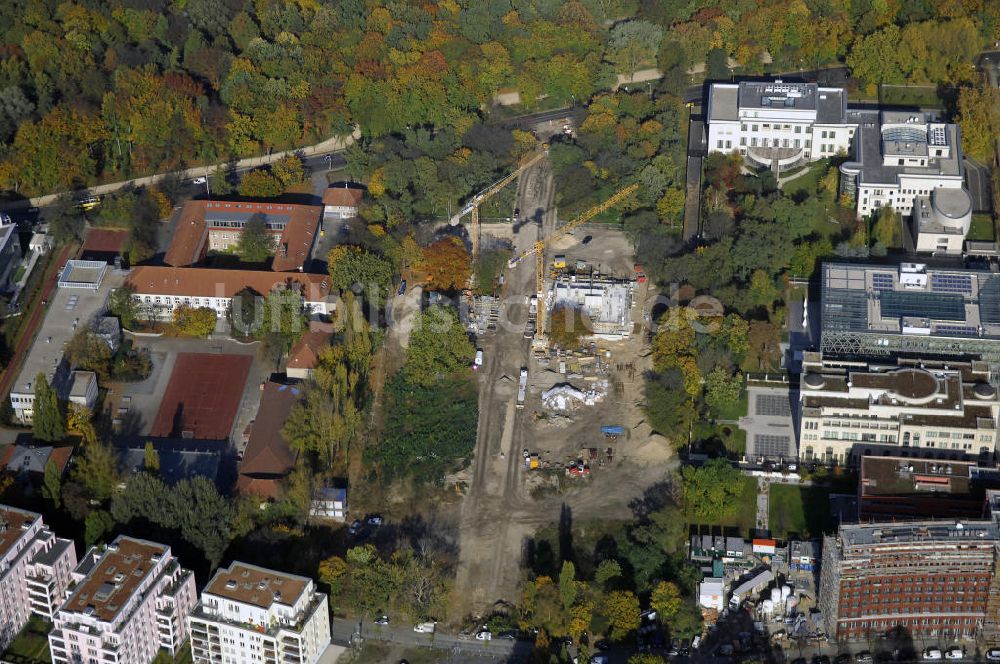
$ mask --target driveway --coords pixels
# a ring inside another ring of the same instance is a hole
[[[973,212],[988,212],[992,209],[991,200],[991,181],[989,168],[968,157],[963,160],[967,175],[966,179],[969,192],[973,202]]]

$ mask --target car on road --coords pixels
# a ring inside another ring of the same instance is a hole
[[[405,294],[407,287],[407,282],[404,278],[400,283],[397,293],[398,296],[401,296]]]
[[[857,654],[855,658],[857,664],[873,664],[873,657],[869,651],[862,651]]]
[[[964,649],[958,646],[954,646],[945,651],[945,658],[951,660],[959,660],[964,658],[965,654]]]
[[[356,518],[350,525],[348,529],[348,535],[354,536],[358,534],[361,530],[363,525],[361,521]]]
[[[835,664],[850,664],[853,660],[852,656],[848,653],[843,653],[839,655],[834,660]]]
[[[473,370],[477,370],[483,365],[483,361],[484,355],[483,350],[479,349],[476,353],[473,364]]]
[[[922,659],[927,660],[942,660],[942,651],[937,648],[928,648],[923,651],[922,655]]]
[[[376,625],[389,625],[390,623],[388,616],[382,615],[374,621]]]
[[[432,621],[426,621],[417,624],[413,626],[413,631],[419,633],[429,633],[431,634],[435,632],[436,622]]]
[[[605,639],[602,639],[597,641],[594,645],[595,648],[600,651],[604,651],[610,649],[611,643]]]
[[[191,183],[194,185],[201,185],[206,183],[207,182],[207,178],[203,176],[200,177],[192,178]]]
[[[986,659],[990,661],[1000,661],[1000,649],[992,649],[987,651],[986,655]]]
[[[476,633],[476,640],[483,641],[489,641],[492,639],[492,635],[490,631],[486,630],[483,630]]]
[[[372,527],[378,527],[383,525],[383,516],[376,514],[367,516],[365,520],[365,524]]]

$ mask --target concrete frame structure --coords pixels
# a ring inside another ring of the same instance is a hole
[[[85,558],[79,580],[72,593],[54,616],[54,626],[48,637],[53,664],[77,664],[83,662],[107,662],[113,664],[149,664],[161,648],[175,656],[187,637],[186,619],[197,599],[193,572],[182,567],[166,545],[120,536],[94,559],[91,555]]]
[[[799,456],[802,461],[854,466],[861,457],[884,454],[942,459],[993,458],[997,443],[997,421],[1000,414],[1000,396],[990,381],[990,371],[983,361],[964,364],[954,362],[906,361],[898,365],[866,366],[860,363],[836,366],[819,362],[817,353],[807,353],[803,363],[804,376],[800,384],[801,412],[799,435]]]
[[[618,339],[630,336],[633,328],[631,313],[635,282],[629,282],[588,275],[561,275],[556,278],[548,295],[546,305],[550,309],[560,304],[566,304],[584,311],[589,318],[593,328],[591,334],[598,338]]]
[[[329,613],[326,595],[317,592],[312,579],[270,570],[240,562],[233,562],[228,569],[220,569],[202,592],[200,601],[188,620],[194,664],[243,664],[247,662],[258,662],[262,664],[315,664],[330,643]]]
[[[708,129],[707,147],[710,152],[739,152],[751,166],[771,168],[775,172],[787,170],[824,158],[832,157],[848,149],[857,126],[847,119],[847,95],[844,89],[820,87],[814,83],[786,83],[779,79],[771,82],[715,83],[710,87],[706,114]]]
[[[1000,364],[1000,275],[980,270],[934,268],[923,264],[904,263],[897,266],[866,264],[824,263],[821,272],[822,326],[820,348],[824,358],[891,360],[898,357],[918,357],[930,359],[983,360],[993,367]]]
[[[63,599],[71,580],[71,574],[78,562],[73,541],[57,538],[45,525],[40,514],[0,505],[0,606],[0,650],[6,649],[25,625],[32,613],[49,620]]]

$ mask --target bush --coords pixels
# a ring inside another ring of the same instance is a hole
[[[182,304],[173,311],[173,322],[176,333],[183,336],[206,337],[215,330],[217,316],[214,310],[204,307],[194,308]]]

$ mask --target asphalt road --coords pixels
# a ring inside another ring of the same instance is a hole
[[[966,157],[964,163],[967,175],[968,190],[972,200],[974,212],[987,212],[991,210],[991,203],[990,205],[991,194],[990,190],[991,184],[989,169],[970,158]]]

